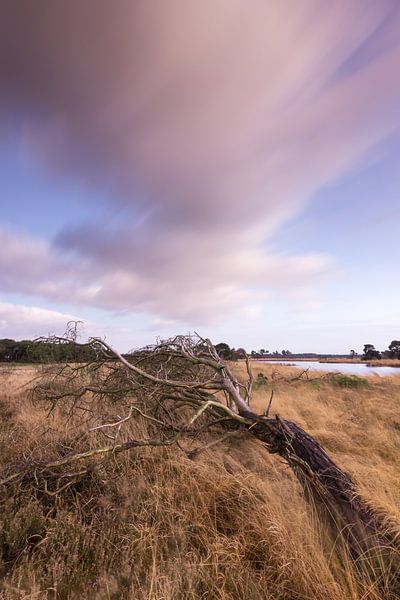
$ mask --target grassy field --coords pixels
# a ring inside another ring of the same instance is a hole
[[[367,361],[368,366],[387,366],[400,367],[400,360],[398,359],[383,359],[379,360]]]
[[[2,576],[0,599],[56,599],[218,600],[267,599],[382,600],[387,597],[373,586],[357,587],[348,564],[340,565],[309,510],[296,479],[282,461],[266,452],[260,443],[243,433],[190,459],[186,451],[190,447],[139,448],[105,461],[89,477],[55,496],[34,485],[1,487],[0,571]],[[330,381],[322,379],[287,381],[280,379],[298,373],[294,368],[255,362],[253,366],[256,382],[253,408],[258,412],[264,411],[274,390],[272,412],[296,421],[324,445],[331,456],[355,478],[362,495],[400,521],[400,481],[398,468],[400,456],[400,374],[390,378],[372,376],[365,379],[338,376]],[[87,449],[88,442],[84,435],[76,439],[77,430],[84,431],[90,423],[66,422],[61,410],[48,417],[44,407],[32,403],[28,391],[41,369],[29,367],[0,367],[0,460],[3,467],[12,463],[16,469],[20,461],[57,458],[74,449]],[[146,423],[135,421],[129,425],[132,436],[147,436]],[[244,364],[239,362],[232,367],[244,377]],[[105,443],[100,431],[92,442]],[[209,441],[206,434],[196,444]]]

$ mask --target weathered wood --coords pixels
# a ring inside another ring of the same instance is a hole
[[[389,524],[387,519],[364,500],[359,494],[352,478],[333,461],[321,445],[311,436],[294,422],[277,417],[273,418],[260,417],[248,410],[239,410],[240,415],[253,422],[250,429],[254,436],[264,443],[270,453],[277,453],[288,463],[300,482],[309,503],[316,509],[319,518],[323,520],[336,546],[341,545],[343,550],[348,552],[357,569],[375,580],[379,578],[389,586],[392,593],[400,595],[400,558],[398,544],[396,537],[397,531]]]

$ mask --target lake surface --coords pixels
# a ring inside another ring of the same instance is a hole
[[[326,372],[338,372],[346,374],[363,376],[374,375],[384,376],[400,374],[400,368],[396,367],[385,366],[381,367],[369,366],[363,363],[321,363],[316,361],[276,360],[277,361],[262,360],[266,363],[293,366],[302,370],[307,369]]]

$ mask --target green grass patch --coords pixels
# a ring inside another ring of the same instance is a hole
[[[316,390],[320,390],[322,386],[323,383],[322,380],[316,379],[314,380],[308,382],[308,383],[311,388]]]
[[[368,387],[369,383],[367,379],[356,375],[352,375],[336,374],[338,375],[333,375],[329,382],[336,387],[345,388],[353,388],[351,389],[359,388],[363,388]]]
[[[262,373],[258,373],[253,385],[253,389],[257,390],[258,389],[264,388],[268,386],[268,378]]]

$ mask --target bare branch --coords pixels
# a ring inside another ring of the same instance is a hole
[[[268,417],[271,407],[274,394],[274,390],[272,388],[270,398],[267,409],[266,410],[264,414],[265,417]]]

